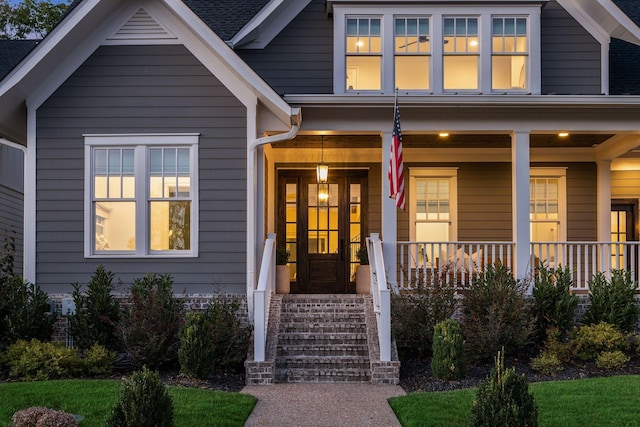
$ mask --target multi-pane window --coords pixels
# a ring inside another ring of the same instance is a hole
[[[431,51],[429,18],[395,18],[395,86],[401,90],[428,90],[430,87],[430,57]]]
[[[448,17],[443,19],[443,90],[477,90],[479,86],[479,76],[480,42],[478,28],[478,19],[473,17]]]
[[[179,135],[175,137],[165,136],[87,136],[87,185],[85,192],[90,205],[85,217],[87,241],[86,256],[121,256],[184,255],[191,256],[196,255],[195,238],[196,211],[194,198],[197,172],[195,151],[198,137]],[[173,140],[177,143],[169,145]]]
[[[416,228],[416,237],[417,241],[448,241],[450,237],[451,204],[450,199],[450,182],[448,178],[427,177],[425,178],[416,178],[415,187],[415,196],[416,212],[415,216]]]
[[[527,23],[527,19],[523,17],[494,17],[492,20],[492,89],[497,90],[526,89],[527,79],[528,39]]]
[[[551,242],[559,240],[560,220],[560,185],[558,178],[537,177],[530,179],[530,216],[531,240],[535,242]]]
[[[359,17],[354,17],[346,19],[346,86],[347,90],[381,90],[381,65],[382,59],[381,18]]]

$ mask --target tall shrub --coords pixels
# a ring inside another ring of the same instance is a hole
[[[148,274],[144,277],[135,280],[131,288],[131,304],[124,310],[120,330],[121,337],[129,354],[135,365],[140,367],[146,365],[156,370],[165,364],[177,361],[177,350],[179,342],[179,333],[183,320],[183,313],[182,304],[173,297],[172,286],[172,278],[168,275]]]
[[[454,320],[448,319],[437,324],[434,329],[433,346],[433,355],[431,363],[432,374],[436,378],[447,380],[456,380],[466,377],[466,363],[464,346],[464,342],[459,324]]]
[[[639,285],[631,280],[631,272],[624,270],[613,270],[611,274],[610,282],[603,273],[597,273],[589,283],[589,298],[590,304],[583,318],[583,323],[589,325],[597,324],[601,322],[605,322],[615,326],[622,331],[631,332],[635,329],[640,313],[640,304],[634,295]]]
[[[527,344],[534,327],[534,323],[526,296],[527,282],[516,280],[509,269],[499,262],[493,265],[487,265],[484,272],[472,281],[463,300],[463,312],[464,316],[463,329],[469,356],[477,361],[488,360],[502,348],[515,351]]]
[[[118,397],[106,425],[110,427],[170,427],[174,426],[173,417],[173,402],[158,374],[150,370],[146,366],[140,371],[134,372],[129,379],[125,380],[121,387]]]
[[[434,327],[438,322],[451,318],[456,310],[456,287],[454,281],[447,281],[447,271],[442,271],[431,283],[427,284],[422,280],[414,284],[415,288],[412,293],[399,295],[392,294],[392,331],[399,351],[405,355],[423,357],[429,356],[432,350]]]
[[[562,268],[552,269],[543,264],[538,269],[532,293],[534,299],[533,304],[533,314],[536,326],[535,337],[540,344],[547,338],[547,331],[552,328],[558,332],[561,338],[565,337],[571,329],[574,323],[575,311],[579,301],[579,297],[571,292],[571,287],[573,283],[572,273],[569,268]]]
[[[79,284],[74,284],[73,298],[76,308],[75,314],[69,317],[69,331],[74,340],[75,346],[82,350],[90,349],[95,343],[112,350],[119,350],[120,344],[116,331],[120,318],[121,309],[118,302],[112,294],[114,274],[99,265],[88,283],[86,292],[82,292]]]

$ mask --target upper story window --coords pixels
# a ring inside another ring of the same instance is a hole
[[[165,256],[197,256],[197,135],[91,135],[85,137],[86,160],[85,213],[85,256],[118,257]]]
[[[334,94],[365,93],[392,94],[396,89],[419,94],[445,94],[540,93],[540,7],[536,5],[460,6],[386,6],[372,7],[334,3]]]

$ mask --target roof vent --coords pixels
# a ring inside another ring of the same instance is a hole
[[[177,37],[170,32],[145,10],[141,8],[112,36],[107,39],[110,40],[151,40],[166,40],[168,39],[175,40]]]

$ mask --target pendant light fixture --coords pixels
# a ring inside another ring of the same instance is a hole
[[[321,162],[317,166],[317,184],[326,184],[328,179],[328,165],[324,163],[324,134],[321,137]]]

